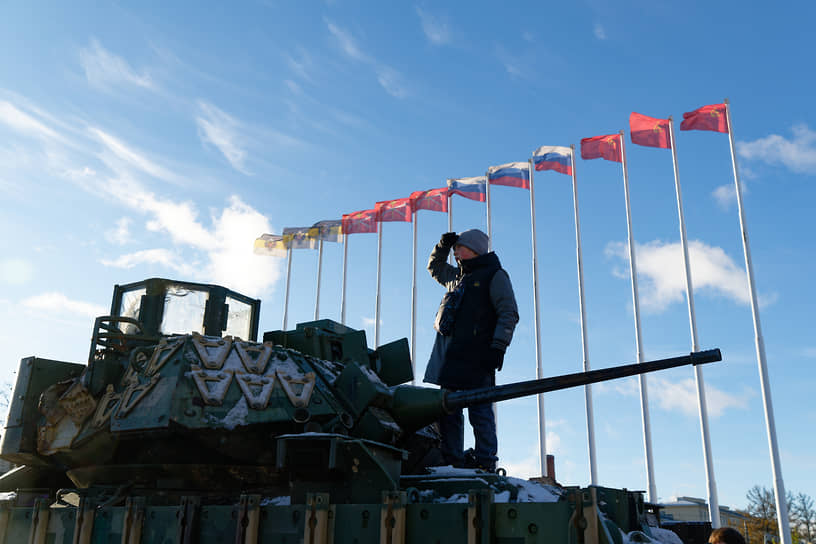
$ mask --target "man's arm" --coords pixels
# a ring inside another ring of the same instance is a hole
[[[459,269],[447,263],[447,258],[449,254],[452,244],[448,245],[444,234],[441,241],[435,246],[431,252],[427,267],[432,277],[439,283],[449,289],[458,277],[459,273]]]
[[[519,319],[518,310],[511,282],[509,276],[505,270],[501,269],[495,273],[490,285],[490,293],[491,301],[497,316],[496,326],[491,346],[504,352],[511,341],[515,327]]]

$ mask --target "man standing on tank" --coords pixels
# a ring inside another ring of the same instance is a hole
[[[488,251],[488,235],[477,229],[469,229],[458,235],[452,232],[443,234],[440,241],[432,250],[428,265],[430,275],[447,289],[439,308],[434,325],[437,333],[423,381],[451,390],[464,390],[495,386],[495,370],[501,370],[505,352],[519,318],[517,306],[509,276],[502,267],[496,254]],[[490,403],[468,407],[469,421],[474,430],[475,444],[473,455],[466,459],[463,451],[464,433],[464,420],[462,410],[443,416],[439,422],[442,442],[441,449],[446,463],[457,467],[480,468],[495,472],[497,457],[497,439],[494,412]],[[458,266],[451,266],[446,261],[452,247]]]

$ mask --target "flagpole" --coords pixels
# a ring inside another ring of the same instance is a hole
[[[781,538],[781,544],[791,544],[791,534],[788,517],[785,489],[781,471],[781,464],[779,455],[767,365],[764,341],[762,334],[757,297],[745,216],[742,198],[741,184],[739,178],[729,100],[724,99],[736,193],[740,223],[751,302],[757,356],[772,468],[774,475],[774,488],[779,530]]]
[[[417,210],[413,210],[412,257],[412,275],[411,298],[411,349],[412,381],[412,385],[416,385],[416,301],[417,289],[416,285],[417,269],[417,244],[418,222],[418,215]]]
[[[453,197],[452,193],[447,195],[448,205],[448,232],[453,232],[452,219],[452,209]],[[452,252],[449,252],[448,259],[448,263],[452,265],[453,263],[453,256]]]
[[[341,324],[345,325],[346,321],[346,289],[347,267],[348,245],[348,235],[344,233],[343,236],[343,243],[344,247],[343,254],[342,277],[341,296],[341,309],[340,314],[341,320]]]
[[[543,376],[541,356],[541,343],[538,276],[536,227],[534,186],[532,159],[528,159],[528,165],[530,192],[531,227],[532,253],[532,260],[534,304],[535,344],[536,366],[536,378],[540,380]],[[546,435],[544,393],[539,393],[537,397],[539,432],[540,467],[542,477],[548,476],[547,469],[547,462]]]
[[[695,365],[694,369],[697,392],[698,408],[703,446],[703,452],[706,469],[706,479],[708,495],[708,504],[710,520],[713,528],[719,528],[721,524],[717,489],[713,466],[713,460],[708,422],[707,407],[703,374],[701,365]],[[679,221],[680,235],[683,254],[686,288],[692,348],[692,353],[700,350],[697,331],[693,292],[687,236],[682,203],[682,198],[676,147],[673,118],[669,116],[669,132],[672,154]]]
[[[486,206],[486,223],[488,238],[488,252],[492,251],[492,228],[491,219],[490,196],[490,188],[489,175],[488,173],[485,174],[485,178]]]
[[[582,253],[576,171],[575,146],[571,145],[572,184],[574,208],[577,262],[579,293],[579,308],[580,312],[583,367],[584,372],[590,371],[585,303]],[[588,445],[590,467],[591,485],[598,485],[596,452],[594,426],[594,415],[591,383],[584,386]]]
[[[627,221],[628,244],[635,325],[637,358],[638,363],[642,363],[644,359],[643,353],[637,281],[637,274],[634,239],[632,229],[628,177],[626,161],[624,131],[620,130],[621,152]],[[645,376],[641,373],[639,380],[643,435],[647,476],[648,494],[649,502],[655,503],[657,499],[656,484],[655,484],[649,409],[647,384]]]
[[[319,319],[320,291],[321,283],[322,264],[323,250],[323,240],[322,238],[318,240],[318,262],[317,271],[316,294],[315,302],[314,319],[315,321]]]
[[[288,309],[289,298],[292,258],[292,249],[290,246],[288,249],[287,262],[287,271],[285,287],[284,310],[283,315],[282,330],[287,331]]]
[[[380,305],[381,283],[381,265],[382,243],[382,223],[378,221],[377,224],[378,244],[377,249],[377,270],[376,291],[375,322],[374,326],[375,336],[375,349],[379,347],[380,331],[380,327],[379,323],[380,319]]]

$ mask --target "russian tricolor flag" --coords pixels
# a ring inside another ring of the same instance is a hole
[[[473,177],[450,179],[447,180],[449,190],[449,194],[458,194],[466,198],[482,202],[486,201],[486,176]]]
[[[542,146],[533,152],[533,160],[536,171],[549,170],[554,170],[560,173],[568,175],[572,175],[572,167],[571,152],[570,148],[562,146]]]
[[[502,185],[530,189],[530,184],[529,165],[525,162],[513,162],[497,166],[493,166],[488,169],[488,181],[493,185]]]

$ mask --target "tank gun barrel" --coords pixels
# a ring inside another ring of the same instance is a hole
[[[687,365],[694,365],[722,361],[720,349],[712,349],[704,351],[693,352],[688,355],[564,375],[472,390],[452,391],[411,386],[400,386],[395,388],[392,399],[391,412],[397,422],[408,430],[414,430],[434,422],[447,412],[479,404],[496,402],[584,385]]]
[[[688,355],[652,361],[564,375],[473,390],[448,391],[444,398],[444,408],[450,411],[478,404],[501,401],[574,387],[687,365],[694,365],[722,361],[720,349],[712,349],[704,351],[693,352]]]

